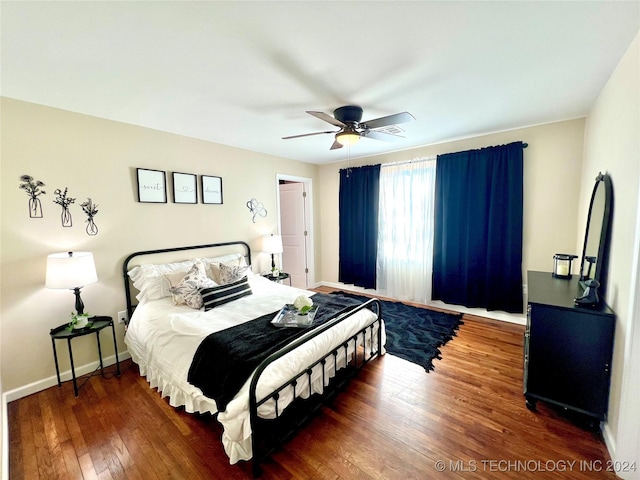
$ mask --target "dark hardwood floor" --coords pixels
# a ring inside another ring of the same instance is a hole
[[[526,410],[522,390],[522,352],[524,327],[467,315],[456,337],[442,348],[442,360],[435,362],[435,370],[427,375],[422,368],[388,354],[369,364],[343,392],[265,465],[263,479],[505,479],[571,479],[616,478],[614,474],[605,471],[609,457],[600,437],[540,402],[536,413]],[[84,386],[76,400],[70,382],[9,403],[10,479],[251,479],[249,464],[229,465],[220,441],[221,431],[214,417],[193,415],[169,406],[138,374],[136,365],[126,360],[121,377],[94,377]]]

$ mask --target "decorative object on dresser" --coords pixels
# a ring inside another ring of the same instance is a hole
[[[138,201],[144,203],[167,203],[166,182],[166,173],[163,171],[149,169],[137,168]]]
[[[527,408],[535,410],[537,401],[543,401],[582,415],[595,427],[598,421],[605,420],[607,415],[615,323],[615,313],[602,301],[592,308],[582,308],[575,305],[575,299],[581,288],[578,282],[556,278],[545,272],[528,271],[528,303],[524,353],[524,392]]]
[[[554,277],[559,278],[570,279],[572,275],[572,261],[577,258],[577,255],[557,253],[553,256],[554,262],[554,268],[552,274]]]
[[[589,307],[594,308],[598,306],[600,301],[598,293],[598,288],[601,284],[596,280],[590,279],[585,282],[586,287],[584,291],[581,296],[574,298],[576,306]]]
[[[599,173],[596,178],[590,201],[580,267],[580,275],[579,279],[582,289],[586,288],[585,282],[590,279],[598,281],[600,285],[599,293],[600,297],[605,295],[607,279],[609,250],[610,246],[610,229],[613,210],[613,190],[610,175]]]
[[[50,254],[47,258],[45,287],[53,289],[69,289],[73,290],[76,298],[75,304],[76,314],[80,315],[84,313],[84,306],[80,294],[80,289],[86,285],[97,282],[97,275],[93,255],[89,252],[69,252],[67,253],[60,253]]]
[[[275,259],[275,255],[283,252],[283,245],[281,235],[270,234],[263,236],[263,241],[262,248],[263,252],[267,253],[271,255],[271,273],[272,277],[279,277],[280,271],[276,268]]]

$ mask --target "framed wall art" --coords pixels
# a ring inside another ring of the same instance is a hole
[[[223,204],[223,200],[222,181],[221,177],[211,176],[201,175],[202,193],[202,203],[207,204]]]
[[[172,176],[173,178],[173,199],[174,203],[197,204],[197,175],[191,174],[173,172]]]
[[[138,198],[138,202],[149,203],[167,203],[166,180],[166,175],[164,171],[148,169],[137,168]]]

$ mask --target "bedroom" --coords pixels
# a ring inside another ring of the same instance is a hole
[[[279,173],[312,179],[314,187],[316,282],[337,283],[337,170],[347,165],[343,156],[339,163],[317,165],[150,129],[47,106],[35,99],[19,100],[2,98],[2,388],[4,400],[31,393],[55,384],[55,370],[47,333],[73,305],[68,293],[44,289],[44,267],[48,253],[68,247],[93,251],[100,282],[83,289],[83,298],[90,312],[114,315],[124,306],[119,270],[123,257],[134,250],[183,244],[184,231],[189,233],[189,243],[205,243],[211,240],[248,239],[256,252],[260,249],[258,237],[277,230],[275,190],[275,175]],[[638,161],[638,36],[604,85],[594,106],[578,118],[487,134],[365,159],[352,159],[351,164],[396,161],[422,155],[452,152],[521,140],[530,144],[526,152],[525,269],[550,270],[552,253],[563,250],[576,251],[581,238],[589,189],[598,170],[608,171],[615,182],[615,209],[609,301],[618,317],[610,419],[605,430],[611,455],[629,459],[637,442],[639,412],[631,406],[635,393],[629,389],[628,380],[638,373],[637,310],[638,294],[633,288],[637,265],[631,263],[637,254]],[[224,205],[156,205],[136,203],[135,167],[221,176],[223,180]],[[77,208],[72,229],[62,229],[54,201],[53,189],[68,187],[79,202],[90,196],[101,209],[95,220],[101,231],[94,238],[84,234],[84,218]],[[44,181],[49,189],[43,219],[27,218],[27,197],[17,187],[23,173]],[[245,205],[253,197],[264,203],[268,216],[253,224]],[[78,352],[77,364],[84,365],[95,361],[95,352],[89,348]],[[291,107],[295,114],[322,104]],[[291,120],[291,130],[280,132],[273,141],[299,127]],[[268,257],[256,255],[256,259],[266,266]],[[122,330],[119,325],[118,342],[122,350]],[[402,108],[390,104],[388,114]]]

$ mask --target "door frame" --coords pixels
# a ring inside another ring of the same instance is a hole
[[[281,180],[305,184],[305,192],[307,193],[305,205],[305,214],[307,225],[307,243],[308,249],[305,249],[306,260],[308,271],[307,278],[309,283],[308,288],[312,288],[317,286],[315,275],[315,258],[314,235],[313,198],[312,178],[295,176],[283,174],[276,174],[276,197],[277,219],[277,232],[281,234],[281,210],[279,185]]]

